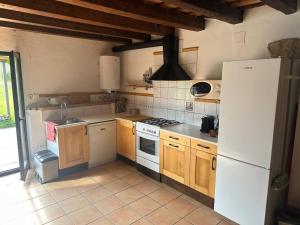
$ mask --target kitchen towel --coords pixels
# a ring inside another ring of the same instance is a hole
[[[47,140],[52,141],[50,142],[54,142],[55,140],[55,128],[56,124],[52,122],[47,122]]]

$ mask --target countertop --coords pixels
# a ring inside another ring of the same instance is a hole
[[[82,120],[82,122],[74,123],[70,124],[56,125],[56,128],[61,128],[83,124],[90,124],[99,123],[103,122],[112,121],[118,118],[132,121],[132,122],[149,118],[148,116],[140,115],[133,115],[126,113],[108,113],[104,114],[101,114],[85,116],[81,116],[77,117],[78,119]]]
[[[200,128],[201,127],[192,125],[184,124],[177,124],[179,125],[175,125],[161,128],[161,131],[166,131],[192,138],[201,140],[217,145],[218,141],[218,139],[214,137],[210,137],[209,134],[202,133],[200,132]]]

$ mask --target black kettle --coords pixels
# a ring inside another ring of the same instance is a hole
[[[215,117],[213,116],[204,116],[206,117],[202,117],[202,123],[200,131],[203,133],[208,133],[211,131],[209,130],[214,130],[215,126],[214,128],[215,125],[214,124]]]

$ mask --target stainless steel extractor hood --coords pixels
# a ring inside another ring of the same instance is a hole
[[[154,73],[150,79],[151,80],[166,80],[170,81],[191,80],[190,76],[182,69],[178,62],[179,44],[179,38],[173,35],[168,35],[170,36],[165,36],[163,40],[163,54],[164,64]]]

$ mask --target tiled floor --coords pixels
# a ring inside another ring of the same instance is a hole
[[[173,224],[180,225],[230,225],[224,219],[202,204],[175,190],[161,183],[155,181],[145,176],[137,171],[133,168],[118,161],[106,165],[68,177],[62,180],[42,185],[37,182],[34,178],[29,179],[25,184],[18,180],[18,176],[16,175],[0,179],[0,197],[1,201],[0,216],[0,224],[15,225],[43,224],[52,225],[109,225],[113,224],[120,225],[132,224],[151,225],[169,225]]]

